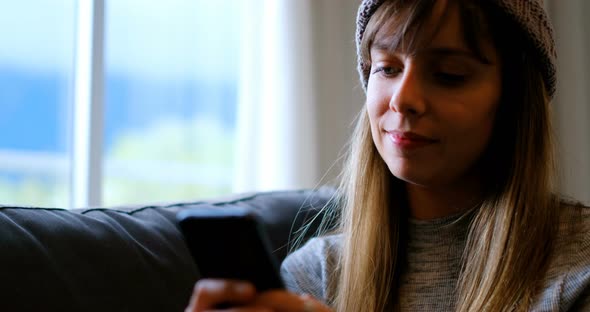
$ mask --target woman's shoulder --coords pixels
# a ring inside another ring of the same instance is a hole
[[[321,300],[327,301],[326,299],[332,292],[332,279],[336,270],[342,238],[342,234],[329,235],[313,238],[300,248],[289,255],[283,262],[281,266],[281,274],[288,290],[299,293],[307,293],[312,295]]]
[[[590,232],[590,207],[584,205],[580,203],[566,201],[561,204],[560,208],[558,230],[554,248],[554,253],[568,255],[567,259],[573,264],[580,262],[585,262],[580,260],[585,260],[590,262],[590,242],[589,238]]]
[[[578,275],[583,274],[590,278],[590,207],[584,205],[580,203],[564,202],[561,206],[557,236],[553,248],[553,263],[552,268],[556,272],[566,269],[570,272],[574,271]]]
[[[578,306],[590,304],[590,208],[579,203],[565,202],[561,205],[557,236],[553,246],[553,250],[545,280],[544,292],[541,296],[545,304],[558,303],[560,310],[566,310],[574,306]]]

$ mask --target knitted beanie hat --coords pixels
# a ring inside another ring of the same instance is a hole
[[[494,3],[517,23],[524,31],[531,41],[534,47],[538,50],[538,54],[541,59],[539,63],[543,65],[542,72],[548,95],[552,98],[555,92],[556,84],[556,53],[552,27],[543,6],[542,0],[493,0]],[[370,68],[367,68],[361,54],[360,46],[365,29],[371,17],[385,0],[362,0],[357,16],[356,41],[357,51],[358,69],[363,86],[366,91]]]

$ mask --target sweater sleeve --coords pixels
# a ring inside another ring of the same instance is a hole
[[[549,266],[545,279],[545,284],[539,296],[536,310],[547,311],[551,310],[568,311],[590,311],[590,208],[579,206],[566,206],[563,211],[560,224],[559,233],[553,251],[553,259]]]
[[[309,294],[313,296],[327,304],[331,293],[330,285],[334,285],[331,280],[334,278],[335,267],[337,256],[337,244],[339,240],[337,236],[325,236],[327,237],[315,238],[311,240],[298,250],[294,252],[285,259],[281,266],[281,275],[288,290],[296,293],[305,294]]]
[[[562,306],[568,307],[570,303],[576,306],[575,311],[590,311],[590,305],[590,232],[590,208],[586,207],[578,207],[579,213],[574,214],[573,219],[575,218],[577,227],[573,231],[562,240],[568,240],[569,244],[565,243],[563,244],[570,248],[564,248],[563,257],[569,261],[564,261],[567,265],[567,273],[564,279],[564,283],[561,296]]]

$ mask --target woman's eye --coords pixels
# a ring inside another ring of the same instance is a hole
[[[435,75],[436,80],[444,84],[449,85],[458,85],[464,83],[466,80],[466,75],[448,73],[444,72],[436,72]]]
[[[384,66],[381,67],[377,67],[377,69],[372,73],[381,73],[383,76],[388,77],[392,77],[396,75],[402,71],[399,68]]]

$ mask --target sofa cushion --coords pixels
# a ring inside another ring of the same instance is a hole
[[[308,217],[313,217],[332,195],[333,190],[327,188],[314,191],[293,191],[246,194],[230,198],[187,203],[180,203],[107,209],[66,210],[60,209],[13,207],[0,207],[0,294],[0,311],[182,311],[187,303],[193,286],[199,275],[175,222],[175,215],[179,210],[206,207],[242,206],[254,210],[264,222],[277,256],[281,261],[287,253],[289,240],[293,229],[297,229]]]

